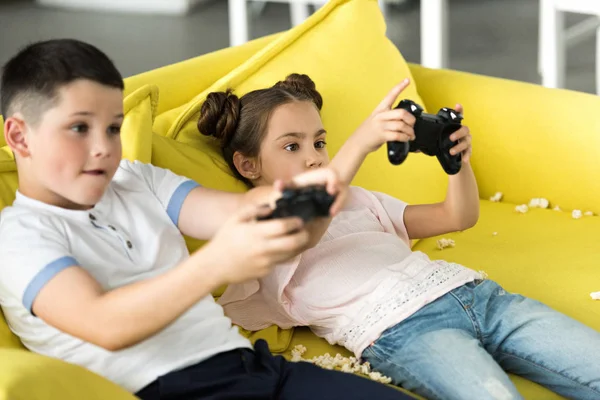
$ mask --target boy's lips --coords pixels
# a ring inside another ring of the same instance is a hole
[[[102,169],[95,169],[91,170],[86,170],[82,172],[87,175],[98,176],[105,175],[106,173],[106,171]]]

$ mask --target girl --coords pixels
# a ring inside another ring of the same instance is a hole
[[[498,284],[459,264],[430,260],[424,253],[411,251],[410,240],[469,228],[477,222],[479,206],[477,185],[470,165],[471,139],[468,127],[463,127],[450,138],[460,143],[450,152],[462,154],[463,167],[459,173],[450,177],[446,199],[440,204],[410,205],[384,194],[351,186],[346,206],[333,219],[319,243],[291,261],[278,266],[264,278],[229,287],[219,301],[233,321],[246,329],[257,330],[275,324],[283,328],[307,326],[330,343],[344,346],[382,373],[392,378],[393,383],[431,399],[522,399],[505,371],[522,375],[568,397],[579,399],[600,399],[600,334],[534,300],[505,292]],[[295,74],[269,88],[251,92],[239,99],[229,91],[211,93],[204,104],[198,125],[201,132],[219,140],[225,159],[236,176],[250,187],[265,185],[329,163],[326,145],[326,133],[319,114],[323,101],[309,77]],[[405,81],[393,90],[342,147],[331,164],[345,182],[350,182],[366,156],[389,140],[414,140],[414,117],[403,110],[391,110],[392,104],[409,82]]]

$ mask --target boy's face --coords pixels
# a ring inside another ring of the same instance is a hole
[[[20,192],[27,196],[46,203],[70,209],[87,209],[92,207],[100,200],[117,169],[121,158],[120,128],[123,121],[123,110],[122,91],[87,80],[78,80],[64,86],[58,90],[58,97],[53,107],[45,112],[36,125],[32,126],[23,121],[22,145],[10,143],[18,159]]]

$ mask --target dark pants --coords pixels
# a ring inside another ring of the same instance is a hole
[[[197,399],[210,400],[275,399],[303,399],[385,400],[389,399],[407,400],[412,398],[395,389],[379,383],[351,374],[323,369],[305,362],[289,362],[280,356],[272,356],[265,341],[257,341],[254,351],[247,349],[240,349],[220,354],[200,363],[178,371],[173,372],[159,378],[136,394],[143,400],[193,400]]]

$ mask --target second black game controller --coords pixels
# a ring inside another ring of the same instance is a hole
[[[324,186],[309,186],[309,187],[285,189],[282,193],[282,195],[276,202],[276,207],[269,215],[257,218],[260,220],[265,220],[290,217],[300,217],[305,223],[317,217],[328,217],[330,209],[335,200],[335,196],[330,195],[326,190]]]
[[[449,175],[453,175],[459,172],[461,168],[461,154],[451,155],[449,150],[458,144],[458,142],[450,140],[450,135],[461,128],[462,114],[450,108],[443,108],[438,111],[437,115],[427,114],[423,112],[423,108],[411,100],[402,100],[395,109],[405,109],[417,118],[414,126],[415,140],[408,142],[393,141],[387,143],[388,155],[389,160],[393,165],[398,165],[405,161],[409,152],[421,152],[429,156],[436,156],[445,172]]]

